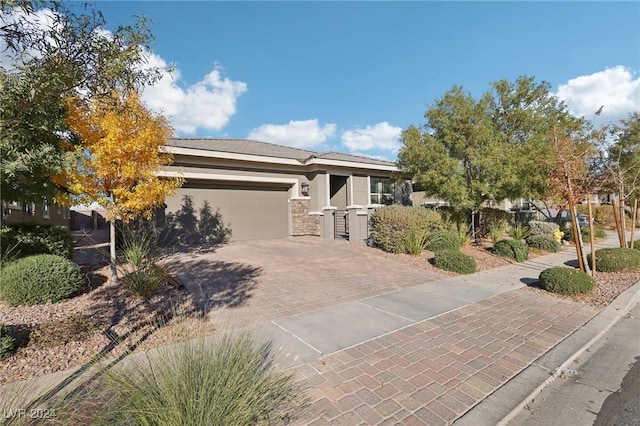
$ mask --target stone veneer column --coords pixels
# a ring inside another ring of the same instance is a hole
[[[292,236],[311,235],[320,236],[320,213],[312,214],[310,211],[310,198],[301,198],[297,199],[291,199],[292,225]]]

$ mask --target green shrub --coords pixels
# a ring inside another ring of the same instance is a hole
[[[79,292],[83,285],[83,275],[78,265],[63,257],[47,254],[41,254],[20,259],[3,268],[0,275],[0,296],[12,306],[42,304],[50,302],[56,302],[70,297]]]
[[[434,259],[434,265],[438,268],[464,274],[468,274],[475,273],[477,269],[477,265],[475,259],[457,250],[445,250],[441,251],[435,252]]]
[[[420,231],[412,228],[407,231],[405,235],[405,252],[412,255],[420,255],[423,251],[427,242],[428,234],[425,230]]]
[[[629,248],[619,248],[604,248],[595,251],[596,259],[596,270],[600,272],[635,271],[640,269],[640,251]],[[591,252],[587,257],[588,264],[593,265]]]
[[[425,231],[427,232],[442,229],[443,223],[439,213],[419,206],[410,207],[393,205],[395,206],[386,206],[375,210],[371,219],[371,242],[374,247],[378,247],[385,251],[395,253],[401,253],[405,251],[406,247],[407,231],[412,230],[419,232]]]
[[[570,267],[553,267],[542,272],[539,277],[540,286],[544,289],[551,292],[568,295],[582,294],[591,292],[595,287],[596,284],[593,278],[584,272]]]
[[[590,240],[590,229],[588,226],[580,227],[580,231],[583,241],[584,242]],[[594,228],[594,235],[596,239],[604,239],[607,235],[604,229],[600,228]],[[573,232],[570,226],[565,232],[564,239],[569,242],[573,242],[574,238]]]
[[[555,231],[561,228],[559,226],[556,222],[533,221],[530,221],[528,225],[529,225],[530,233],[531,236],[536,235],[545,235],[553,237]]]
[[[502,240],[507,229],[508,222],[504,220],[497,220],[488,224],[488,228],[490,237],[493,243]]]
[[[425,248],[433,252],[445,251],[450,250],[460,250],[462,242],[461,241],[458,233],[450,231],[444,230],[436,231],[429,234]]]
[[[515,240],[525,240],[530,234],[530,230],[528,227],[521,224],[516,224],[518,225],[512,226],[509,230],[509,235]]]
[[[631,248],[638,250],[640,250],[640,239],[634,241],[632,246]],[[629,243],[630,245],[632,244],[630,243]]]
[[[510,212],[505,211],[501,209],[491,208],[482,208],[478,213],[478,223],[476,227],[476,232],[477,236],[482,237],[489,235],[490,231],[490,226],[497,223],[501,222],[505,222],[505,229],[508,224],[512,222],[512,216]]]
[[[545,235],[538,234],[538,235],[529,236],[526,240],[527,246],[550,252],[557,252],[561,250],[561,244],[557,240],[552,237]]]
[[[471,227],[470,225],[462,224],[451,223],[449,226],[449,230],[454,233],[457,234],[461,244],[461,247],[465,247],[470,244],[472,238],[471,233],[472,235]]]
[[[15,338],[10,334],[7,328],[4,323],[0,323],[0,360],[8,357],[12,355],[15,350],[16,342]]]
[[[247,332],[242,332],[233,338],[228,335],[211,339],[201,338],[169,347],[161,348],[157,351],[131,360],[110,370],[99,378],[97,383],[83,394],[77,392],[56,414],[61,418],[69,419],[70,424],[93,424],[116,425],[128,424],[145,425],[216,425],[235,426],[273,424],[287,424],[289,419],[306,401],[304,394],[296,384],[294,371],[281,369],[273,355],[271,343],[261,343]]]
[[[153,252],[157,246],[157,240],[156,235],[152,229],[143,228],[137,229],[130,227],[124,227],[121,231],[121,248],[125,261],[132,266],[137,269],[152,261]]]
[[[528,248],[527,244],[523,241],[519,240],[508,240],[504,239],[506,240],[501,240],[494,244],[493,250],[496,255],[509,258],[514,259],[519,262],[527,261],[528,257]]]
[[[123,276],[122,281],[125,287],[139,297],[147,298],[155,294],[165,281],[164,276],[161,269],[153,263],[142,267],[131,272],[127,273]]]
[[[8,224],[0,228],[0,246],[1,254],[3,258],[11,251],[10,255],[17,258],[21,258],[38,254],[52,254],[64,257],[68,259],[72,259],[73,251],[73,241],[69,229],[60,226],[52,225],[29,223]]]
[[[600,227],[606,227],[613,226],[615,222],[611,205],[601,205],[599,206],[592,206],[592,215],[591,215],[594,225],[598,225]],[[589,210],[587,204],[581,204],[576,206],[577,212],[581,214],[589,215]]]

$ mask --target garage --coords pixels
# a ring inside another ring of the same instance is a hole
[[[231,230],[231,241],[284,238],[289,237],[289,226],[288,187],[284,185],[276,186],[259,186],[214,184],[210,182],[204,183],[191,182],[187,181],[174,195],[166,200],[166,213],[175,214],[180,211],[184,212],[186,200],[190,200],[196,222],[203,205],[208,201],[212,214],[220,213],[223,225]]]

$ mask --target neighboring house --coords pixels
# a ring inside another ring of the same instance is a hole
[[[59,206],[49,202],[45,197],[42,202],[16,202],[2,201],[2,224],[30,222],[28,223],[51,224],[63,226],[68,228],[70,224],[70,211],[68,207]]]
[[[105,218],[106,211],[99,209],[75,209],[71,211],[70,225],[71,223],[71,230],[79,230],[90,231],[95,230],[108,229],[108,225]]]
[[[270,239],[301,235],[314,235],[330,238],[340,236],[361,241],[366,239],[368,216],[373,208],[387,204],[410,204],[410,185],[396,183],[394,179],[399,170],[393,162],[334,152],[322,153],[250,140],[228,139],[173,139],[168,142],[168,151],[174,155],[174,164],[159,173],[163,176],[182,176],[186,181],[175,195],[168,198],[157,216],[184,222],[189,214],[197,221],[197,214],[204,208],[209,208],[208,216],[212,215],[231,231],[230,240]]]

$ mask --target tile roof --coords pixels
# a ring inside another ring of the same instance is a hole
[[[272,144],[258,141],[239,139],[199,139],[175,138],[168,141],[168,145],[177,147],[242,154],[263,156],[281,158],[289,158],[303,161],[312,156],[318,153],[291,147]]]
[[[368,164],[386,166],[395,165],[394,162],[354,155],[335,152],[329,152],[323,153],[269,143],[258,141],[242,139],[186,138],[173,138],[168,141],[167,145],[177,147],[201,150],[213,151],[270,157],[294,159],[299,161],[303,164],[308,160],[312,158],[342,161],[356,162]]]

